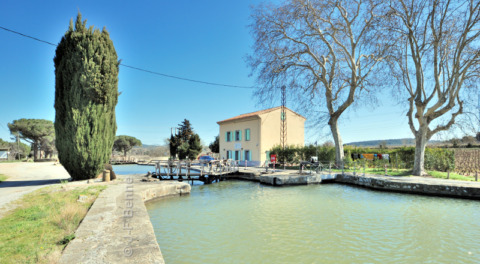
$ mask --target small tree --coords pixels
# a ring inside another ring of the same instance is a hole
[[[49,120],[39,119],[18,119],[20,120],[15,120],[11,123],[8,124],[11,133],[15,135],[18,133],[20,138],[32,144],[32,146],[34,153],[34,158],[35,162],[39,158],[38,153],[42,140],[46,140],[47,137],[52,137],[54,134],[54,126],[53,122]]]
[[[219,145],[219,136],[216,136],[213,142],[211,144],[210,142],[209,149],[210,147],[211,152],[215,153],[219,153],[220,148]]]
[[[202,150],[202,145],[200,139],[198,135],[194,133],[189,120],[185,119],[179,126],[179,130],[176,136],[172,135],[169,141],[170,153],[172,157],[176,157],[174,156],[178,153],[179,159],[183,159],[187,158],[187,156],[191,159],[195,159]]]
[[[188,152],[188,157],[191,159],[196,159],[202,150],[202,146],[200,138],[198,134],[194,134],[189,138],[188,143],[189,147]]]
[[[176,157],[178,153],[179,144],[179,140],[177,136],[171,135],[170,139],[168,140],[170,155],[172,157]]]
[[[131,150],[133,147],[138,146],[142,146],[142,144],[140,140],[134,137],[123,135],[121,135],[116,137],[113,145],[113,149],[117,151],[120,151],[124,153],[124,156],[125,160],[127,156],[127,152]]]
[[[185,159],[187,158],[189,151],[189,146],[188,142],[183,142],[178,148],[178,155],[180,160]]]
[[[82,21],[80,12],[74,25],[70,20],[70,26],[57,47],[54,60],[55,70],[55,121],[56,143],[59,159],[62,164],[74,180],[78,180],[94,178],[104,169],[104,165],[109,161],[111,154],[116,131],[115,107],[118,101],[118,81],[119,61],[113,44],[106,29],[100,30],[86,27],[86,21]]]

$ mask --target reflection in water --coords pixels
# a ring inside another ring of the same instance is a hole
[[[377,192],[359,188],[334,184],[274,188],[256,183],[227,181],[203,186],[193,186],[191,195],[169,198],[146,204],[166,263],[439,263],[480,263],[480,243],[480,202],[466,200]]]

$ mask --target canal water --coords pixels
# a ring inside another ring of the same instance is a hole
[[[155,166],[151,165],[143,165],[131,164],[128,164],[124,165],[113,165],[112,167],[115,173],[121,175],[125,175],[140,174],[145,175],[149,172],[155,172]],[[198,185],[202,185],[204,184],[202,181],[194,180],[193,183],[194,186]],[[192,181],[183,180],[186,182],[192,185]],[[185,169],[182,169],[181,172],[185,173]],[[179,177],[174,177],[175,180]]]
[[[122,175],[139,174],[146,174],[149,172],[154,172],[155,170],[155,166],[151,165],[143,165],[131,164],[127,164],[125,165],[114,165],[112,166],[113,170],[116,174]]]
[[[176,263],[480,263],[480,201],[465,200],[381,192],[337,184],[332,184],[286,187],[272,187],[244,181],[227,181],[209,185],[193,186],[190,195],[163,199],[146,204],[158,242],[167,264]]]

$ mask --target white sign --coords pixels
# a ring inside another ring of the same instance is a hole
[[[234,146],[235,149],[241,149],[242,148],[241,143],[235,143]]]
[[[8,152],[6,151],[0,151],[0,159],[8,159]]]

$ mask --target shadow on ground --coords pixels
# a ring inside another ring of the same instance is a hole
[[[15,181],[6,181],[0,182],[0,189],[2,188],[15,187],[37,186],[52,184],[60,183],[60,179],[50,179],[46,180],[35,180]]]

